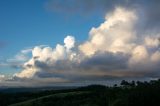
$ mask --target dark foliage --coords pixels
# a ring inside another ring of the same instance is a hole
[[[160,106],[160,101],[159,103],[160,97],[160,80],[153,81],[147,82],[134,81],[130,82],[123,80],[119,86],[115,84],[113,87],[108,87],[100,85],[91,85],[86,87],[82,87],[73,89],[63,90],[50,90],[35,92],[23,92],[11,93],[1,92],[0,95],[0,106],[6,106],[10,105],[17,106]]]

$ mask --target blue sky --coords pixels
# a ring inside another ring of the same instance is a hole
[[[41,0],[14,0],[16,1],[10,0],[1,0],[0,3],[0,15],[1,13],[0,20],[0,40],[4,45],[4,46],[0,48],[0,59],[1,61],[5,61],[7,59],[11,58],[15,55],[21,50],[39,45],[49,45],[53,47],[55,47],[57,43],[63,43],[63,40],[66,35],[74,35],[76,39],[78,42],[82,42],[88,38],[88,33],[90,29],[94,26],[98,26],[104,19],[103,17],[97,15],[96,13],[91,16],[90,15],[86,16],[83,16],[77,13],[78,14],[73,15],[69,15],[65,13],[60,13],[51,11],[46,9],[45,5],[47,1]],[[14,72],[19,69],[15,69],[7,67],[0,67],[0,73],[14,73]]]

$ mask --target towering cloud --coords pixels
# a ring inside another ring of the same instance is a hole
[[[140,35],[137,32],[137,23],[140,19],[138,14],[136,10],[121,7],[117,7],[112,11],[106,14],[105,20],[100,26],[96,28],[94,27],[90,30],[89,35],[89,39],[83,43],[75,46],[75,38],[72,36],[67,36],[64,40],[64,45],[57,44],[55,48],[50,47],[46,46],[45,47],[37,46],[32,49],[32,58],[23,65],[23,69],[21,72],[14,74],[13,80],[20,80],[22,79],[27,80],[31,79],[35,81],[43,81],[51,83],[52,82],[63,82],[86,81],[100,81],[112,78],[126,78],[130,77],[134,78],[138,77],[145,78],[155,78],[160,76],[159,69],[160,71],[160,52],[159,47],[160,45],[159,34],[157,31],[155,34],[151,35],[145,32]]]
[[[90,34],[90,36],[89,41],[85,41],[87,42],[79,46],[80,50],[82,50],[83,53],[87,55],[91,55],[98,51],[106,51],[115,53],[117,52],[121,52],[125,53],[131,51],[134,45],[135,45],[133,41],[135,40],[136,36],[134,30],[133,30],[135,22],[137,18],[137,17],[134,11],[128,11],[124,8],[119,8],[117,7],[114,12],[107,14],[105,18],[106,18],[106,21],[103,23],[97,28],[92,28],[89,34]]]

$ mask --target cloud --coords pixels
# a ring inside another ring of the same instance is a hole
[[[100,16],[100,13],[103,17],[107,12],[113,11],[115,7],[119,7],[118,6],[126,8],[129,10],[136,9],[138,12],[139,18],[141,18],[141,19],[137,24],[137,31],[141,31],[139,33],[143,30],[158,30],[160,26],[160,21],[159,23],[160,15],[160,1],[158,0],[137,0],[75,0],[64,0],[66,1],[60,0],[48,0],[45,4],[45,8],[50,11],[56,12],[69,15],[73,15],[77,14],[77,15],[81,14],[81,16],[86,16],[86,15],[90,16],[93,14],[98,13]]]
[[[67,36],[64,40],[64,45],[57,44],[56,48],[46,47],[37,46],[34,48],[33,48],[32,52],[32,56],[33,56],[29,61],[25,63],[23,67],[24,67],[24,70],[21,72],[14,75],[14,76],[22,78],[24,77],[26,78],[30,78],[34,77],[35,74],[43,70],[47,70],[51,67],[55,66],[55,63],[56,65],[58,61],[65,60],[72,60],[76,54],[71,50],[74,46],[75,41],[74,37],[70,36]]]
[[[80,50],[86,55],[91,55],[95,53],[97,51],[102,51],[119,52],[123,52],[125,53],[130,51],[134,45],[133,41],[135,40],[136,36],[135,37],[135,33],[133,30],[134,25],[137,18],[134,12],[132,11],[128,11],[124,8],[119,8],[117,7],[113,13],[108,13],[110,14],[106,15],[106,21],[103,23],[97,28],[92,28],[89,34],[90,34],[90,39],[83,44],[79,46]]]
[[[30,47],[29,49],[27,49],[21,50],[21,53],[26,54],[30,53],[32,50]]]
[[[74,47],[75,39],[75,38],[71,36],[67,36],[64,40],[65,46],[68,50]]]
[[[9,58],[5,60],[1,60],[0,65],[0,67],[7,67],[18,68],[22,68],[24,63],[29,60],[29,55],[27,54],[29,54],[31,50],[29,49],[25,49],[23,50],[22,50],[13,57],[11,58]]]
[[[76,44],[74,36],[67,36],[64,40],[64,44],[57,44],[55,48],[48,46],[37,46],[30,50],[32,53],[32,57],[27,61],[23,65],[23,70],[20,72],[13,75],[12,81],[20,82],[24,82],[28,85],[31,85],[29,80],[33,80],[32,84],[49,84],[58,82],[63,83],[69,83],[89,81],[105,81],[111,79],[115,79],[130,78],[134,79],[139,78],[145,79],[150,78],[156,78],[160,76],[159,70],[160,60],[160,51],[159,47],[160,45],[159,36],[159,32],[155,32],[151,34],[144,32],[139,35],[140,33],[137,32],[138,29],[137,24],[141,19],[138,14],[137,10],[124,7],[116,6],[114,10],[107,13],[104,22],[100,24],[97,28],[93,27],[90,31],[88,40],[80,44]],[[21,53],[28,53],[28,50],[27,50]]]
[[[8,59],[7,58],[7,62],[22,62],[28,60],[28,57],[22,53],[20,53],[14,56],[16,57]]]
[[[133,3],[135,3],[131,0],[115,0],[117,1],[109,0],[76,0],[78,1],[70,0],[65,0],[67,1],[60,0],[58,1],[54,0],[51,0],[47,1],[45,5],[46,9],[51,10],[55,12],[60,12],[70,14],[79,13],[84,14],[89,13],[93,13],[95,11],[102,11],[104,12],[112,10],[115,6],[127,6]]]
[[[153,37],[147,36],[145,39],[145,45],[148,46],[152,47],[156,47],[160,46],[160,38],[156,37],[151,36]]]
[[[157,62],[160,61],[160,51],[156,51],[156,52],[152,54],[151,59],[153,62]]]
[[[0,83],[5,80],[5,75],[0,74]]]

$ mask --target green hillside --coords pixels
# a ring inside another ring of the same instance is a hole
[[[88,91],[75,91],[75,92],[59,93],[51,95],[45,96],[44,96],[37,98],[22,102],[10,105],[11,106],[106,106],[104,105],[106,101],[105,99],[105,95],[104,97],[102,94],[91,91],[90,92]]]
[[[35,106],[35,105],[39,106],[43,105],[42,106],[46,105],[45,106],[53,105],[55,106],[60,104],[63,105],[63,104],[66,105],[66,103],[69,105],[70,104],[74,102],[75,102],[74,105],[77,101],[77,103],[79,102],[80,104],[81,100],[75,100],[76,97],[84,95],[88,95],[90,93],[88,92],[69,92],[67,93],[60,93],[46,96],[38,97],[40,98],[33,99],[23,102],[10,105],[11,106]],[[65,102],[63,101],[67,99],[68,99],[69,101],[69,103]],[[56,100],[59,99],[59,101]],[[73,100],[70,100],[71,99]]]

